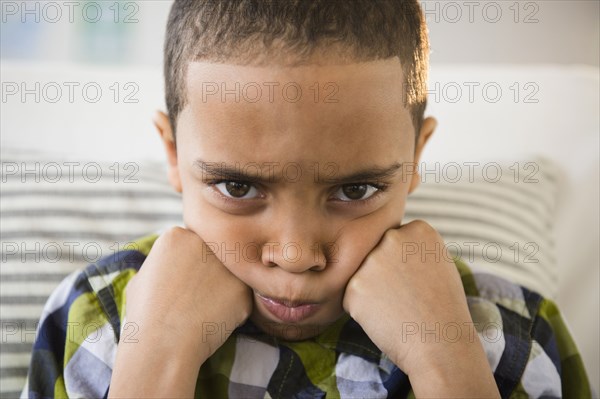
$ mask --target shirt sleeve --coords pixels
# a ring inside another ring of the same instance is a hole
[[[66,305],[73,289],[74,282],[82,271],[78,270],[66,277],[52,293],[45,304],[37,328],[31,356],[31,360],[26,385],[23,390],[21,398],[56,397],[67,397],[64,389],[62,359],[64,358],[68,310]]]
[[[551,300],[544,298],[541,302],[534,320],[531,333],[533,343],[528,362],[523,374],[521,385],[530,396],[544,396],[543,383],[556,374],[559,378],[561,390],[561,397],[591,398],[592,394],[591,388],[581,356],[560,312],[556,304]],[[551,364],[546,359],[550,360]]]
[[[125,301],[124,296],[125,286],[137,271],[144,255],[130,251],[118,253],[96,264],[93,264],[66,277],[53,292],[45,304],[37,329],[33,347],[26,385],[23,390],[21,398],[102,398],[107,396],[116,352]]]
[[[460,273],[472,318],[478,329],[479,337],[485,351],[499,391],[503,398],[569,397],[588,398],[593,395],[582,359],[556,303],[527,288],[513,283],[496,275],[491,274],[482,268],[474,269],[458,259],[456,265]]]

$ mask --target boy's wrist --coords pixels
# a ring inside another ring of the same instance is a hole
[[[113,398],[122,397],[189,397],[193,396],[200,367],[207,357],[199,346],[194,347],[175,336],[171,336],[167,333],[140,333],[137,341],[119,342],[110,388],[109,397]]]
[[[432,346],[426,351],[417,355],[418,362],[413,362],[410,366],[408,375],[416,397],[467,397],[471,396],[484,397],[500,397],[486,356],[479,341],[476,341],[463,341],[447,343],[440,347]]]

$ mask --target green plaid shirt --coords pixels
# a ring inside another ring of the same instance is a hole
[[[370,340],[358,324],[349,317],[343,317],[317,337],[302,342],[284,342],[267,335],[248,322],[234,331],[222,347],[202,365],[196,385],[196,398],[403,398],[414,397],[407,375],[390,361]],[[154,234],[137,241],[136,250],[123,250],[67,277],[48,299],[39,324],[26,386],[22,397],[38,398],[71,397],[101,398],[107,395],[118,342],[133,339],[135,332],[124,328],[125,287],[141,266],[158,235]],[[472,318],[477,330],[477,337],[482,343],[502,397],[591,397],[591,391],[582,360],[555,304],[536,293],[489,274],[473,271],[461,262],[457,262]],[[422,334],[425,339],[452,333],[439,327],[412,325],[409,332]]]

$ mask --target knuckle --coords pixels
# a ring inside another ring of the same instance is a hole
[[[384,234],[382,238],[381,243],[383,246],[387,246],[392,245],[400,240],[403,232],[398,229],[388,229]]]
[[[407,227],[410,227],[411,230],[413,230],[415,234],[424,235],[428,235],[435,231],[433,227],[430,224],[423,220],[417,219],[407,224]]]
[[[195,235],[188,230],[178,226],[175,226],[168,229],[159,236],[155,243],[161,246],[171,247],[185,240],[193,239],[194,236]]]
[[[168,229],[168,230],[163,233],[163,236],[170,239],[180,239],[184,237],[188,234],[188,231],[178,226],[175,226]]]
[[[392,251],[399,245],[406,240],[406,236],[405,231],[395,228],[397,229],[390,229],[386,231],[383,237],[382,242],[382,247],[388,251]]]
[[[360,290],[361,283],[360,278],[352,278],[347,284],[346,289],[345,291],[347,296],[351,296]]]
[[[428,223],[422,220],[415,220],[406,225],[410,234],[414,237],[418,237],[419,241],[432,242],[442,242],[443,240],[441,236],[437,230],[432,226]]]

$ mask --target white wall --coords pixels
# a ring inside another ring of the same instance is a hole
[[[521,0],[471,1],[421,0],[428,23],[432,48],[431,63],[454,63],[465,62],[488,63],[546,63],[599,65],[599,38],[600,2],[596,0],[553,0],[531,1]],[[162,62],[162,47],[167,15],[172,0],[154,0],[150,1],[120,1],[119,13],[115,13],[113,2],[92,2],[100,5],[103,17],[94,22],[96,9],[81,2],[70,11],[64,2],[33,2],[25,7],[21,1],[2,1],[2,58],[17,58],[104,63],[146,64],[160,66]],[[58,8],[50,7],[48,3],[58,4]],[[26,7],[33,12],[24,13]],[[57,10],[60,18],[55,17]]]
[[[436,1],[422,0],[422,7],[425,12],[429,28],[432,51],[431,62],[521,63],[555,63],[564,64],[575,63],[599,66],[599,37],[600,3],[596,0],[584,0],[568,1],[560,0],[526,1],[502,0],[498,1]]]

